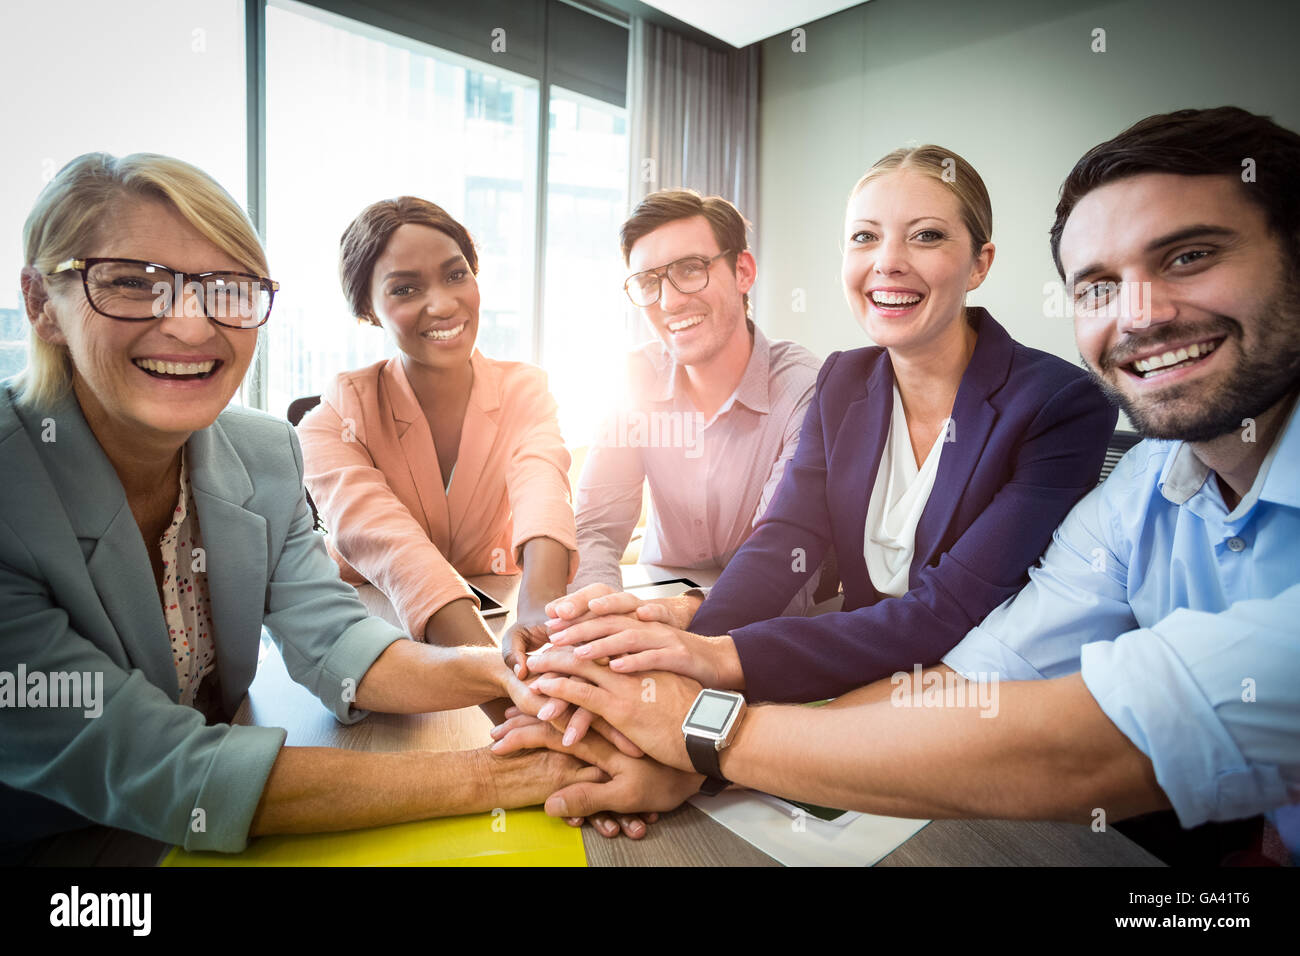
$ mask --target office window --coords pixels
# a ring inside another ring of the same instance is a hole
[[[633,344],[634,315],[621,287],[626,274],[619,247],[618,231],[626,215],[627,183],[627,142],[625,109],[552,85],[549,100],[548,175],[542,363],[550,375],[550,386],[560,405],[562,427],[569,445],[586,445],[612,395],[623,386],[624,354]]]
[[[244,7],[241,0],[179,0],[135,5],[129,16],[124,7],[63,0],[48,0],[39,4],[5,4],[5,54],[0,59],[0,128],[5,129],[5,186],[0,192],[0,261],[7,273],[0,287],[0,379],[16,373],[26,364],[26,327],[18,275],[24,261],[20,230],[40,190],[68,161],[86,152],[105,151],[119,156],[135,152],[156,152],[184,159],[211,174],[241,206],[247,202],[246,172]],[[201,106],[205,116],[221,120],[198,121],[196,111]]]
[[[479,247],[481,304],[478,348],[497,359],[530,360],[533,354],[531,323],[535,256],[538,85],[537,81],[288,0],[277,0],[267,8],[267,240],[273,275],[282,285],[268,331],[268,410],[281,415],[294,397],[321,392],[333,376],[395,354],[383,330],[359,325],[349,312],[338,279],[338,242],[344,228],[365,206],[380,199],[412,194],[439,204],[467,227]]]

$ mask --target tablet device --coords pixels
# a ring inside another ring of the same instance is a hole
[[[509,609],[498,602],[479,588],[470,583],[470,588],[480,601],[480,615],[486,619],[502,616],[509,613]]]
[[[679,596],[688,590],[699,586],[692,580],[685,578],[678,578],[665,581],[625,587],[627,593],[632,593],[645,600],[649,600],[657,598]]]

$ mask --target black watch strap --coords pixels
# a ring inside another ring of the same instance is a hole
[[[713,795],[730,785],[720,770],[720,755],[712,739],[687,733],[685,740],[689,756],[696,772],[704,774],[706,778],[699,791],[706,795]]]

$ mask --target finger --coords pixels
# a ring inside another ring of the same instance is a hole
[[[555,648],[537,656],[530,665],[535,673],[542,673],[541,677],[531,685],[538,693],[545,693],[539,689],[540,682],[556,676],[579,677],[598,685],[609,678],[609,669],[595,661],[574,658],[572,650],[565,648]]]
[[[649,602],[644,602],[636,608],[635,615],[640,621],[661,623],[671,626],[676,626],[670,610],[663,605]]]
[[[563,735],[563,743],[566,747],[571,746],[585,736],[596,716],[584,708],[578,708],[569,720]]]
[[[589,601],[589,612],[595,615],[631,615],[644,603],[642,599],[633,594],[626,592],[615,592]]]
[[[607,838],[617,837],[620,831],[620,822],[608,813],[598,812],[588,816],[588,822],[603,836]]]
[[[639,816],[631,815],[617,815],[616,819],[624,835],[632,839],[641,839],[646,835],[647,829],[645,824]]]
[[[549,695],[543,695],[548,698],[541,706],[536,715],[539,720],[549,722],[553,721],[562,714],[569,709],[569,705],[563,700],[554,698]]]
[[[603,718],[597,718],[593,725],[598,733],[623,753],[630,757],[637,758],[645,756],[644,751],[640,748],[620,731],[611,725]]]
[[[658,812],[640,813],[641,818],[648,824],[652,824],[658,821],[660,815]]]
[[[538,688],[547,696],[566,701],[580,707],[584,707],[602,716],[611,709],[614,699],[609,693],[598,686],[566,677],[558,677],[538,680]],[[591,667],[600,669],[598,665],[590,664]]]
[[[589,600],[612,592],[614,588],[604,584],[592,584],[580,589],[574,593],[557,598],[546,604],[545,609],[547,617],[567,619],[571,619],[579,616],[587,611]]]
[[[538,723],[536,724],[518,726],[508,731],[490,746],[491,752],[499,756],[505,756],[526,749],[536,749],[540,748],[559,749],[558,733],[548,724]],[[571,817],[579,814],[564,814]]]
[[[542,722],[536,718],[525,714],[521,714],[506,720],[490,729],[490,736],[495,740],[500,739],[512,730]]]
[[[660,649],[656,648],[626,655],[610,661],[610,666],[615,672],[629,674],[656,670],[665,671],[695,678],[696,671],[689,654],[679,653],[674,649]]]
[[[621,630],[607,637],[598,639],[573,648],[573,656],[578,659],[596,659],[666,647],[671,639],[670,635],[651,628]]]
[[[505,710],[504,715],[507,718],[518,716],[523,713],[517,706],[512,705]]]
[[[527,648],[526,641],[522,633],[515,629],[511,629],[509,633],[508,645],[503,647],[505,664],[511,668],[521,680],[527,675]]]
[[[579,828],[586,822],[585,818],[579,817],[564,818],[566,824],[572,827]]]
[[[627,628],[631,624],[641,624],[636,619],[625,615],[607,615],[592,618],[575,623],[558,633],[552,627],[551,642],[556,648],[580,644],[616,633]]]

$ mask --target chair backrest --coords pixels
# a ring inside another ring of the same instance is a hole
[[[1141,436],[1134,432],[1117,429],[1111,436],[1098,480],[1098,484],[1102,483],[1108,477],[1125,453],[1142,440]]]
[[[321,400],[321,395],[311,395],[298,398],[292,401],[289,406],[286,417],[290,424],[296,427],[307,413],[320,404]]]
[[[297,398],[290,403],[286,415],[287,421],[296,428],[306,414],[321,403],[321,397],[319,394]],[[314,530],[321,533],[326,533],[327,531],[320,518],[319,513],[309,493],[304,490],[307,502],[312,513]]]

